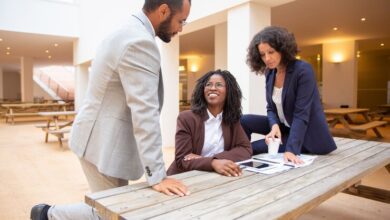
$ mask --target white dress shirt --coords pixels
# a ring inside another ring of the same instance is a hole
[[[208,109],[207,108],[207,112],[209,116],[209,119],[204,122],[205,124],[205,136],[204,143],[202,151],[201,156],[206,157],[211,157],[218,153],[223,152],[224,150],[224,142],[222,130],[222,112],[220,113],[215,117],[210,113]]]
[[[286,120],[283,112],[282,97],[283,86],[282,88],[274,87],[272,97],[272,99],[276,106],[278,117],[279,115],[280,122],[285,124],[287,127],[291,127],[290,126]]]

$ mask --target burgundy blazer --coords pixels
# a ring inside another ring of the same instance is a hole
[[[245,160],[251,158],[252,154],[252,149],[249,141],[241,126],[239,121],[233,125],[229,126],[222,122],[222,129],[224,141],[224,151],[215,155],[212,157],[204,157],[188,161],[184,161],[185,156],[191,153],[201,155],[202,149],[204,144],[205,130],[205,121],[209,118],[208,114],[198,115],[189,110],[190,111],[184,111],[179,114],[177,121],[177,127],[175,139],[175,159],[168,169],[167,174],[172,175],[193,170],[214,171],[211,165],[212,159],[227,159],[235,162]]]

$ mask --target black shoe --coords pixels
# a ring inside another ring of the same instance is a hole
[[[47,212],[51,206],[46,204],[39,204],[32,207],[30,215],[30,219],[33,220],[48,220]]]

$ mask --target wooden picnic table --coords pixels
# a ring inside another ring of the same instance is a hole
[[[238,219],[293,219],[312,209],[339,192],[344,192],[384,202],[390,203],[390,191],[359,185],[355,185],[365,176],[385,166],[390,170],[390,143],[385,143],[370,141],[341,138],[335,138],[338,149],[328,155],[319,156],[310,166],[293,169],[280,173],[268,175],[243,171],[243,175],[239,177],[225,177],[213,172],[191,171],[173,176],[183,181],[189,188],[191,194],[185,197],[169,196],[154,191],[145,183],[140,183],[89,194],[85,198],[86,203],[96,208],[100,215],[105,219]]]
[[[369,116],[368,114],[370,109],[366,108],[335,108],[333,109],[325,109],[324,111],[327,117],[332,119],[329,120],[329,125],[332,129],[333,128],[337,125],[335,124],[341,123],[345,129],[346,129],[351,132],[364,132],[364,133],[369,129],[373,129],[373,130],[378,137],[383,137],[379,131],[378,127],[388,124],[387,123],[386,121],[372,121]],[[353,114],[361,114],[365,120],[365,123],[358,125],[354,125],[352,120],[350,116]]]
[[[55,112],[38,112],[38,115],[43,116],[47,118],[47,123],[43,126],[36,126],[42,129],[45,133],[45,141],[47,144],[49,134],[51,134],[57,137],[60,145],[61,148],[62,146],[62,139],[65,133],[69,133],[70,131],[70,126],[72,125],[73,121],[73,120],[68,121],[63,124],[59,124],[59,118],[65,116],[66,118],[69,116],[75,116],[77,112],[73,111],[59,111]]]
[[[8,121],[8,119],[11,119],[12,124],[14,124],[14,119],[15,117],[38,116],[38,112],[42,110],[54,110],[61,111],[59,110],[66,111],[68,106],[69,107],[73,104],[69,103],[14,103],[12,104],[3,104],[1,105],[2,107],[7,109],[5,114],[6,120],[6,124]]]

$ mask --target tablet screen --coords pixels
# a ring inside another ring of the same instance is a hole
[[[250,162],[241,163],[240,165],[248,167],[258,168],[256,169],[264,168],[270,166],[269,164],[264,163],[256,161],[248,161]]]

